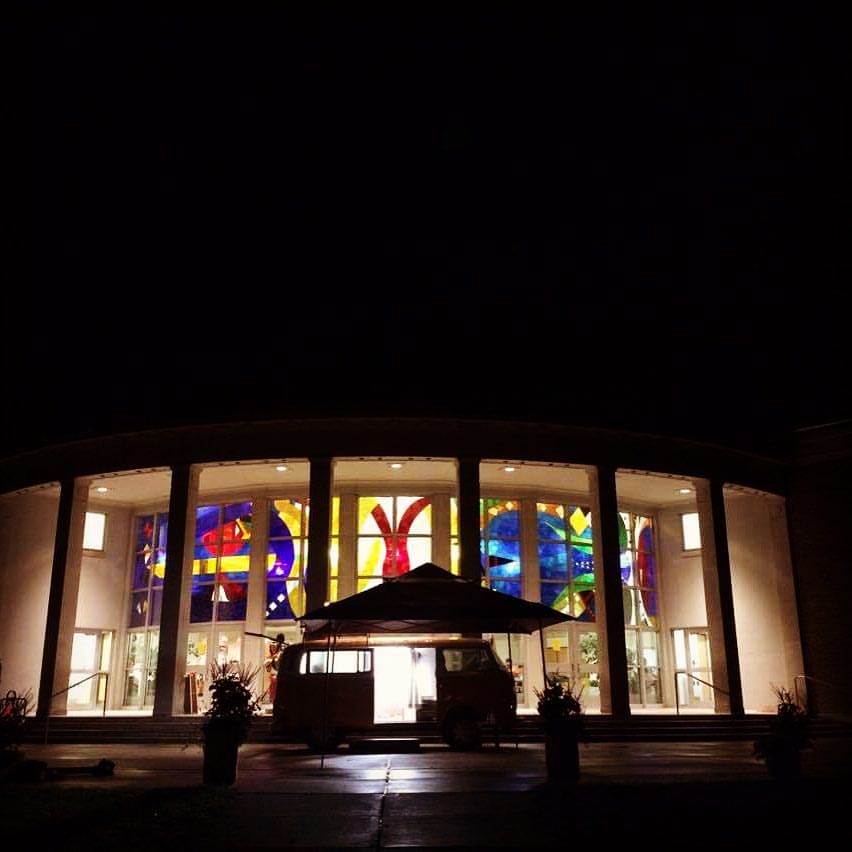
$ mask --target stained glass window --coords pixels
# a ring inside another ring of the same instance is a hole
[[[153,513],[137,516],[134,521],[134,531],[129,603],[127,644],[125,651],[125,675],[123,701],[126,706],[149,706],[153,704],[157,662],[159,631],[165,570],[168,527],[168,513]]]
[[[659,615],[657,595],[657,569],[653,518],[628,512],[618,512],[620,557],[625,624],[658,630]]]
[[[127,626],[131,628],[151,627],[159,625],[159,613],[161,606],[162,585],[165,574],[168,521],[168,513],[152,513],[136,517],[133,562],[131,573],[130,611]]]
[[[309,507],[307,498],[281,498],[270,501],[269,541],[267,555],[266,580],[266,607],[265,616],[267,620],[294,619],[304,614],[306,595],[306,566],[307,560]]]
[[[579,621],[594,622],[596,618],[591,512],[588,507],[555,503],[536,503],[537,531],[541,602],[567,614],[574,615]]]
[[[190,597],[190,623],[244,621],[246,614],[252,522],[252,502],[197,506]]]
[[[340,536],[340,497],[333,497],[329,549],[329,601],[338,601],[339,593]]]
[[[432,558],[432,507],[428,497],[403,496],[389,497],[358,497],[357,577],[357,591],[360,592],[383,581],[403,574]]]
[[[522,597],[522,572],[520,518],[520,500],[485,498],[480,500],[481,555],[483,576],[483,583],[498,591],[518,597]]]
[[[456,575],[460,575],[460,551],[458,517],[458,499],[452,496],[450,499],[450,572]]]

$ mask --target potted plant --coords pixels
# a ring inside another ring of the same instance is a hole
[[[32,694],[30,690],[20,695],[13,690],[9,690],[4,696],[0,697],[0,777],[13,771],[13,767],[18,767],[23,761],[23,753],[18,749],[24,737],[26,716],[33,710]]]
[[[782,686],[772,687],[778,699],[777,712],[770,724],[769,732],[754,742],[754,754],[765,762],[768,770],[773,777],[782,780],[800,779],[802,773],[801,762],[801,751],[811,746],[810,733],[810,719],[805,709],[796,700],[790,691]]]
[[[204,758],[203,769],[203,784],[229,786],[235,782],[239,746],[246,740],[253,717],[260,712],[260,704],[251,689],[259,670],[255,665],[232,662],[210,664],[209,672],[211,699],[202,727],[202,737]]]
[[[575,784],[579,778],[579,742],[583,736],[582,711],[580,700],[582,690],[575,695],[569,682],[563,679],[546,677],[544,690],[534,690],[538,700],[538,711],[543,721],[548,782],[560,784]]]

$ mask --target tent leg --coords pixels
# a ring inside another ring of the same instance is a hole
[[[544,687],[546,689],[549,684],[548,678],[546,672],[545,647],[544,642],[542,621],[539,619],[539,629],[540,643],[542,667]]]
[[[321,744],[320,769],[324,769],[325,748],[327,724],[328,698],[329,682],[331,667],[331,645],[334,628],[333,622],[329,622],[329,632],[327,641],[326,658],[325,663],[326,669],[324,683],[323,708],[321,728]]]

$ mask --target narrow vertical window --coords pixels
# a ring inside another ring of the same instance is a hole
[[[682,533],[682,547],[684,551],[697,550],[701,549],[701,539],[698,512],[686,513],[681,515]]]
[[[103,552],[105,543],[106,514],[99,512],[87,512],[85,514],[85,520],[83,538],[83,549],[98,552]]]

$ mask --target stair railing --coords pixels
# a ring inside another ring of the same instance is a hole
[[[793,690],[796,703],[804,707],[807,712],[810,712],[807,691],[807,681],[812,681],[817,684],[821,684],[843,692],[847,692],[852,693],[852,689],[848,687],[835,682],[829,681],[803,674],[794,675],[793,682],[794,686]],[[800,680],[804,686],[804,701],[802,701],[799,689],[799,684]]]
[[[105,681],[103,709],[103,717],[106,715],[108,691],[109,671],[98,671],[52,694],[50,697],[52,703],[53,698],[63,694],[80,685],[96,677],[104,677]],[[47,744],[48,740],[50,720],[51,716],[48,711],[45,722],[44,744]]]
[[[677,671],[673,673],[674,675],[674,690],[677,715],[680,715],[680,708],[678,690],[678,676],[681,675],[691,678],[711,688],[712,690],[720,692],[726,695],[731,695],[728,691],[723,689],[688,672],[682,671]]]

